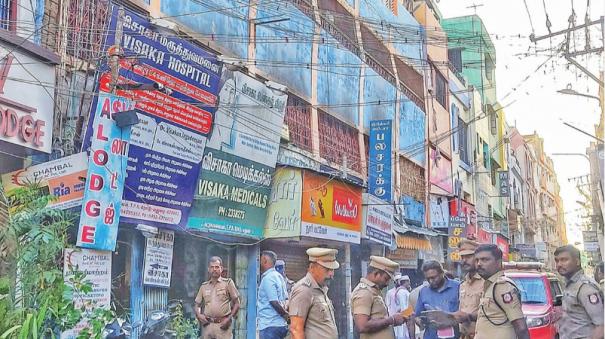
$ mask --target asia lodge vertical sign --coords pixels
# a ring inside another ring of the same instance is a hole
[[[90,156],[77,240],[77,246],[92,249],[113,251],[116,245],[118,225],[119,221],[127,162],[128,144],[130,137],[130,127],[119,128],[112,117],[115,113],[134,109],[134,103],[127,99],[113,95],[103,93],[99,93],[93,124],[90,151]]]
[[[370,146],[369,155],[368,180],[369,192],[373,195],[388,202],[392,201],[392,191],[391,187],[392,179],[392,124],[392,120],[374,120],[370,122]]]

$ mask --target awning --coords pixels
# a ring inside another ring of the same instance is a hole
[[[398,233],[403,234],[407,232],[411,232],[420,235],[433,236],[437,236],[442,234],[433,230],[422,227],[413,226],[406,223],[398,218],[394,218],[393,229],[394,233]]]
[[[431,251],[432,247],[430,241],[426,237],[422,235],[418,236],[408,235],[404,235],[394,232],[396,243],[398,248],[416,250]]]

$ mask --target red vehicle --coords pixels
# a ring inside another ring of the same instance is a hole
[[[505,275],[513,280],[520,289],[523,313],[524,313],[529,330],[530,338],[535,339],[550,339],[559,338],[557,326],[557,321],[561,318],[562,312],[561,306],[562,294],[562,290],[560,282],[556,275],[550,272],[544,271],[544,264],[535,262],[509,262],[504,264],[505,271]]]

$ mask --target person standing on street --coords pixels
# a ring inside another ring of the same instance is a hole
[[[257,315],[259,334],[259,339],[283,339],[288,333],[288,328],[289,316],[285,309],[286,297],[286,286],[283,277],[274,268],[277,258],[276,254],[271,251],[263,251],[260,256],[261,280],[258,292],[257,311]]]
[[[395,339],[393,326],[399,326],[404,324],[406,320],[401,313],[396,313],[390,316],[381,294],[381,290],[388,286],[389,281],[394,277],[394,273],[399,270],[399,264],[384,257],[376,256],[371,256],[369,265],[368,272],[365,278],[361,278],[359,283],[352,292],[350,301],[352,310],[355,327],[360,334],[360,339]]]
[[[410,278],[406,275],[402,275],[399,273],[395,273],[394,279],[395,287],[389,290],[386,295],[386,303],[388,312],[391,316],[402,312],[409,307],[409,296]],[[407,326],[401,325],[399,326],[394,326],[395,339],[409,339],[409,332]]]
[[[434,260],[428,260],[422,266],[422,270],[429,285],[421,288],[416,304],[414,314],[417,319],[422,319],[424,316],[423,312],[439,310],[445,312],[454,312],[458,310],[459,304],[459,282],[446,278],[444,269],[440,263]],[[426,339],[449,338],[459,338],[457,325],[455,328],[449,327],[439,329],[429,322],[424,320],[423,325],[426,327],[423,338]]]
[[[458,311],[453,314],[455,319],[460,325],[460,329],[461,339],[473,339],[475,334],[475,329],[480,301],[485,281],[476,271],[475,258],[475,251],[479,244],[473,240],[463,239],[458,244],[461,268],[465,275],[464,280],[461,284],[459,294],[460,306]]]
[[[310,248],[306,252],[309,257],[309,265],[307,275],[297,282],[292,288],[289,301],[289,313],[291,321],[291,325],[290,330],[292,339],[338,339],[338,333],[335,320],[333,304],[327,295],[328,290],[328,286],[334,275],[334,270],[339,269],[339,264],[336,260],[337,250],[325,248]]]
[[[581,256],[580,251],[571,245],[566,245],[556,249],[554,253],[556,266],[558,273],[565,277],[566,281],[562,303],[563,315],[559,323],[559,333],[561,338],[570,339],[588,338],[597,339],[604,337],[604,313],[603,296],[596,282],[584,274],[581,265]]]
[[[288,278],[285,271],[285,265],[286,265],[284,260],[277,260],[275,266],[275,270],[281,274],[285,282],[287,292],[288,296],[294,283],[294,281]]]
[[[202,339],[229,339],[233,338],[232,327],[232,320],[238,312],[240,307],[239,294],[232,279],[221,277],[223,269],[223,263],[221,258],[217,256],[212,256],[209,261],[208,271],[210,278],[208,281],[202,283],[195,299],[195,310],[196,318],[202,326]]]
[[[522,310],[520,294],[518,288],[512,280],[504,276],[504,272],[502,269],[502,252],[495,244],[481,244],[475,251],[475,259],[477,272],[485,281],[483,291],[483,295],[480,300],[476,326],[475,339],[515,338],[520,339],[530,339],[527,325]]]

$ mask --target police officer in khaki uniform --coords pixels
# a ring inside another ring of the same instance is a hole
[[[581,267],[580,251],[571,245],[567,245],[557,248],[554,253],[557,271],[566,278],[566,286],[564,290],[563,301],[563,315],[561,319],[558,323],[559,327],[560,338],[571,339],[588,338],[595,339],[604,337],[604,314],[603,297],[599,288],[596,282],[585,275]]]
[[[473,339],[475,334],[475,329],[481,296],[482,297],[485,280],[477,273],[474,253],[479,244],[475,241],[467,239],[462,239],[458,244],[461,268],[465,275],[464,280],[460,286],[459,295],[459,311],[453,314],[456,320],[460,325],[460,329],[461,339]]]
[[[381,290],[387,286],[390,280],[394,278],[394,273],[399,271],[399,264],[384,257],[376,256],[371,256],[369,266],[368,272],[365,278],[361,278],[359,284],[356,286],[351,295],[351,305],[354,318],[355,327],[360,334],[360,339],[395,339],[393,326],[398,326],[405,323],[406,319],[399,313],[389,316],[385,303],[381,294]]]
[[[475,333],[475,339],[494,339],[499,338],[516,339],[529,339],[529,333],[522,309],[519,291],[513,281],[505,277],[502,268],[502,252],[495,244],[484,244],[476,248],[475,257],[477,272],[485,280],[483,294],[480,301]]]
[[[210,257],[208,271],[211,279],[201,284],[195,300],[195,309],[196,317],[202,326],[202,339],[229,339],[233,338],[232,328],[231,324],[240,307],[239,294],[232,280],[228,278],[220,277],[223,270],[222,258],[216,256]]]
[[[328,290],[328,286],[334,275],[334,270],[339,269],[339,264],[336,260],[337,250],[325,248],[310,248],[306,252],[309,257],[309,262],[308,272],[306,276],[294,284],[290,296],[289,307],[291,339],[338,339],[338,333],[335,320],[333,304],[327,295]]]

